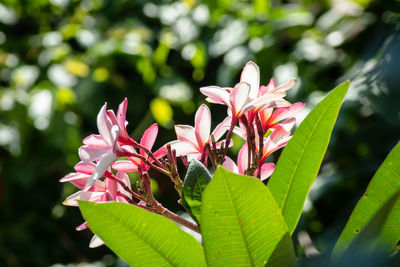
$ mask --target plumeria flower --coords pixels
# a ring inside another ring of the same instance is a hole
[[[76,173],[71,173],[62,178],[59,182],[69,182],[75,185],[81,190],[70,196],[63,202],[64,205],[71,206],[78,206],[78,200],[83,200],[95,202],[107,202],[112,201],[128,203],[127,199],[131,198],[130,193],[126,191],[123,187],[114,180],[105,178],[105,181],[96,180],[92,187],[88,191],[84,191],[83,189],[91,175],[96,169],[96,165],[90,162],[81,162],[75,165]],[[122,172],[117,172],[116,177],[120,179],[128,188],[131,188],[130,180],[127,174]],[[96,235],[94,235],[90,242],[89,247],[94,248],[102,245],[105,243]],[[76,227],[77,232],[88,228],[87,221]]]
[[[240,81],[234,88],[230,88],[214,86],[203,87],[199,89],[203,94],[207,96],[207,101],[211,103],[227,105],[228,109],[234,118],[240,118],[243,114],[252,110],[256,110],[252,114],[258,110],[264,108],[284,107],[291,104],[282,98],[286,95],[285,91],[287,90],[285,85],[284,91],[282,88],[273,88],[277,90],[260,90],[260,80],[259,67],[253,62],[251,61],[247,63],[242,72]],[[296,80],[292,80],[293,86],[295,81]]]
[[[264,180],[271,176],[275,167],[274,163],[264,163],[265,159],[272,153],[286,145],[291,138],[290,133],[291,128],[294,126],[295,121],[294,117],[278,125],[273,129],[271,134],[266,138],[264,138],[263,146],[263,150],[258,165],[261,165],[261,171],[260,176],[261,180]],[[232,159],[227,158],[223,164],[224,167],[236,173],[245,174],[245,172],[248,168],[248,154],[248,146],[246,142],[239,151],[236,165]],[[258,143],[256,141],[256,152],[259,153]],[[258,168],[254,175],[258,177]],[[243,134],[240,136],[243,137]],[[252,162],[252,159],[249,161]]]
[[[115,201],[128,203],[127,199],[131,198],[131,195],[119,184],[113,179],[105,178],[105,181],[97,180],[89,190],[85,191],[84,187],[89,179],[90,179],[91,173],[95,171],[96,166],[92,163],[88,163],[80,162],[75,167],[78,173],[72,173],[67,175],[60,180],[60,182],[69,182],[75,185],[81,190],[68,197],[63,203],[64,205],[71,206],[78,206],[78,200],[83,200],[95,202],[100,202]],[[116,177],[120,179],[126,186],[130,188],[130,181],[128,176],[123,172],[117,172]],[[104,175],[107,176],[107,173]]]
[[[112,121],[115,126],[116,123],[119,127],[119,131],[118,142],[123,145],[125,144],[129,144],[134,141],[129,135],[127,132],[126,127],[128,125],[128,121],[126,119],[126,114],[128,102],[127,98],[125,98],[120,104],[115,118],[114,114],[112,110],[107,111],[109,115],[109,117]]]
[[[143,170],[148,170],[150,167],[137,157],[133,156],[127,156],[128,160],[120,160],[115,162],[112,167],[117,170],[127,172],[131,172],[138,171],[138,166],[141,166]],[[158,125],[159,124],[155,123],[149,127],[144,133],[140,141],[140,145],[151,151],[156,139],[158,132]],[[158,159],[166,155],[167,150],[165,146],[163,146],[153,153],[154,157]],[[140,148],[138,153],[132,147],[129,152],[131,154],[138,154],[144,157],[146,158],[149,156]],[[153,159],[151,157],[147,159],[149,162],[153,162]]]
[[[298,102],[293,104],[288,107],[277,108],[274,112],[273,109],[264,109],[259,112],[259,116],[260,120],[264,133],[265,133],[269,130],[267,129],[273,128],[278,126],[280,122],[294,116],[298,112],[305,107],[305,103]]]
[[[260,159],[260,162],[264,162],[267,157],[274,152],[279,149],[285,146],[289,141],[291,139],[290,132],[294,125],[296,119],[292,118],[280,124],[273,129],[271,134],[266,138],[264,139],[263,150],[262,155]]]
[[[197,111],[195,115],[195,125],[194,127],[187,125],[175,125],[175,130],[178,140],[176,141],[170,142],[171,148],[176,150],[177,156],[188,156],[189,160],[193,158],[200,159],[206,143],[212,144],[211,135],[213,136],[215,141],[218,141],[223,135],[229,127],[231,123],[231,118],[227,117],[224,121],[219,124],[210,135],[211,127],[211,114],[209,109],[206,105],[202,104]],[[221,142],[217,143],[217,147],[220,146]]]
[[[112,110],[107,110],[107,103],[104,104],[97,116],[97,125],[99,134],[93,134],[87,137],[83,141],[84,145],[79,148],[79,156],[82,161],[87,162],[97,161],[96,169],[92,174],[86,185],[84,190],[88,190],[93,185],[95,181],[101,177],[114,160],[116,160],[119,156],[123,155],[123,151],[118,143],[119,139],[123,141],[128,141],[130,138],[126,131],[126,126],[128,123],[125,118],[126,107],[127,103],[126,98],[120,105],[118,111],[117,118]]]
[[[60,182],[69,182],[71,183],[80,189],[83,190],[87,182],[92,174],[95,170],[96,169],[96,165],[94,163],[90,162],[83,162],[81,161],[74,166],[74,168],[76,172],[68,174],[61,179],[60,178]],[[88,189],[89,192],[93,192],[104,191],[105,186],[104,182],[100,181],[101,180],[96,180],[91,188]]]

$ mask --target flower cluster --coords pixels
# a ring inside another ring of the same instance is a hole
[[[270,154],[286,145],[290,138],[291,130],[295,122],[294,115],[304,107],[303,103],[290,103],[285,100],[286,91],[295,85],[295,79],[277,86],[273,78],[266,86],[260,84],[260,74],[258,66],[253,62],[248,62],[241,73],[240,82],[232,88],[213,86],[203,87],[199,90],[206,96],[209,103],[225,105],[227,109],[227,117],[212,130],[212,118],[210,110],[205,104],[200,106],[195,115],[194,127],[187,125],[175,125],[177,140],[170,142],[153,152],[153,148],[158,132],[158,124],[153,124],[144,132],[140,142],[133,140],[126,131],[128,123],[126,119],[127,98],[120,104],[116,116],[113,110],[107,110],[107,103],[102,107],[97,117],[98,134],[91,134],[83,140],[83,145],[79,149],[80,162],[75,165],[75,172],[67,175],[59,181],[70,182],[81,190],[64,200],[65,205],[78,206],[78,200],[101,202],[114,201],[128,203],[159,214],[198,232],[198,226],[176,215],[161,205],[154,197],[151,189],[148,171],[152,169],[168,176],[181,196],[183,184],[176,164],[179,158],[187,168],[191,159],[197,159],[207,167],[215,170],[219,164],[236,173],[252,176],[262,180],[268,179],[276,165],[265,162]],[[232,137],[233,133],[244,140],[235,162],[228,154],[229,147],[233,145]],[[136,190],[133,190],[127,173],[137,172],[140,180],[136,185]],[[99,246],[103,242],[95,235],[90,243],[91,247]],[[76,230],[88,228],[87,223],[83,223]]]

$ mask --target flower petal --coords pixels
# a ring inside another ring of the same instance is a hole
[[[201,153],[195,153],[187,155],[187,159],[189,163],[192,159],[195,159],[200,160],[202,155]]]
[[[111,130],[112,125],[111,122],[108,117],[106,107],[107,109],[107,103],[105,103],[98,114],[97,118],[97,122],[98,130],[100,134],[106,143],[110,146],[112,145]]]
[[[274,92],[284,92],[288,90],[294,86],[296,84],[297,80],[298,79],[294,78],[276,87],[273,91]]]
[[[230,170],[230,171],[235,173],[239,173],[239,172],[238,168],[233,160],[227,156],[226,156],[224,161],[222,165],[225,169]]]
[[[257,98],[260,85],[260,71],[258,65],[252,61],[249,61],[245,66],[242,71],[241,75],[240,82],[245,82],[249,84],[250,86],[249,98],[255,99]]]
[[[184,156],[195,153],[199,153],[198,149],[191,144],[191,143],[179,141],[177,140],[178,141],[173,141],[169,143],[171,145],[171,149],[173,149],[176,151],[176,155],[179,156]]]
[[[95,202],[101,201],[100,200],[104,194],[104,192],[97,192],[83,191],[79,191],[74,194],[68,197],[63,203],[64,205],[69,206],[78,206],[78,200],[83,200]]]
[[[108,147],[109,146],[104,140],[101,135],[93,134],[91,134],[82,141],[84,145],[87,145],[91,147],[102,148]]]
[[[260,89],[260,94],[258,95],[263,95],[267,93],[271,92],[275,89],[276,85],[275,80],[274,78],[271,78],[270,81],[267,86],[261,86]]]
[[[228,89],[232,89],[230,88],[223,88],[216,86],[210,86],[206,87],[201,87],[200,89],[201,93],[202,93],[208,97],[206,100],[211,103],[217,104],[221,104],[229,106],[229,94],[230,94]]]
[[[232,111],[235,115],[239,117],[242,113],[242,110],[245,104],[247,103],[250,90],[250,86],[249,84],[244,82],[239,82],[241,83],[236,84],[230,96],[230,99]]]
[[[90,176],[91,175],[80,173],[71,173],[60,179],[60,182],[69,182],[71,183],[80,189],[84,188]],[[96,192],[103,191],[105,190],[105,186],[103,182],[99,180],[97,180],[94,184],[88,191]]]
[[[90,175],[95,171],[96,165],[94,163],[90,162],[84,162],[82,161],[78,163],[74,166],[75,171],[78,172]]]
[[[166,155],[167,154],[167,150],[166,146],[163,146],[161,147],[153,153],[154,157],[158,159]]]
[[[112,168],[118,171],[129,172],[134,172],[138,170],[138,165],[140,162],[141,161],[136,158],[138,162],[136,163],[135,161],[135,163],[129,160],[122,160],[116,161],[112,164]]]
[[[266,163],[261,166],[261,176],[260,174],[261,181],[263,181],[270,177],[272,174],[275,168],[275,164],[271,163]]]
[[[86,191],[94,184],[97,179],[101,178],[107,169],[111,164],[117,157],[115,154],[111,153],[107,153],[102,156],[97,164],[95,172],[93,172],[88,181],[84,189]]]
[[[129,189],[131,189],[131,185],[129,177],[125,172],[119,171],[118,171],[116,175]],[[131,194],[124,189],[120,184],[118,184],[118,188],[117,190],[118,192],[123,194],[131,198]],[[118,199],[117,200],[118,202]]]
[[[197,111],[195,115],[195,136],[197,140],[197,143],[201,149],[208,140],[210,136],[211,124],[211,114],[209,109],[206,105],[202,104]]]
[[[273,110],[272,108],[266,108],[268,109],[264,109],[260,110],[258,114],[259,114],[260,121],[263,127],[264,132],[266,132],[268,129],[270,125],[270,123],[269,121],[272,114]]]
[[[279,108],[274,111],[270,119],[270,122],[268,123],[272,124],[281,121],[285,119],[293,116],[306,106],[304,105],[306,104],[299,102],[297,102],[288,107]]]
[[[158,125],[159,124],[155,123],[149,127],[144,133],[141,139],[140,144],[150,150],[151,150],[153,146],[157,136],[158,132]]]
[[[244,112],[254,109],[269,108],[272,104],[274,108],[274,106],[276,101],[281,100],[285,95],[286,97],[286,93],[277,92],[272,94],[269,93],[257,98],[249,103],[244,107]]]
[[[105,148],[97,148],[84,145],[79,148],[78,151],[79,156],[82,161],[87,162],[94,161],[99,159],[105,154],[110,152],[111,150],[109,147]]]
[[[120,126],[125,126],[129,123],[126,120],[126,114],[128,102],[128,100],[126,97],[120,104],[118,108],[117,115],[117,120]]]
[[[85,220],[85,222],[75,228],[77,231],[81,231],[88,228],[88,224]]]
[[[277,99],[279,100],[274,100],[270,102],[266,105],[262,106],[262,108],[275,108],[288,107],[292,104],[291,103],[283,99]]]
[[[111,201],[116,200],[117,192],[118,183],[114,180],[109,178],[106,178],[105,182],[106,186],[106,189],[109,194],[111,199],[108,201]]]
[[[91,248],[95,248],[100,246],[104,244],[104,243],[100,238],[99,236],[95,235],[94,235],[91,240],[89,244],[90,249]]]
[[[232,118],[232,117],[227,116],[222,122],[218,124],[214,130],[211,135],[214,137],[215,141],[218,141],[229,129],[231,124]]]
[[[238,154],[237,161],[238,170],[240,174],[244,174],[245,171],[248,167],[248,148],[247,141],[242,147],[239,152]]]
[[[191,144],[193,147],[198,148],[197,140],[195,136],[195,130],[192,126],[186,125],[175,125],[175,130],[178,140],[184,142]]]

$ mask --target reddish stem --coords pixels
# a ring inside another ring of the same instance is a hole
[[[231,138],[234,128],[235,127],[237,122],[237,118],[236,117],[232,117],[230,128],[227,134],[225,144],[225,149],[224,151],[222,160],[224,160],[226,155],[228,151]]]

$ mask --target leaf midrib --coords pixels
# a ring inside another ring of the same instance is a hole
[[[132,228],[125,224],[111,213],[98,207],[97,208],[98,210],[103,212],[111,217],[112,220],[113,218],[115,222],[120,223],[121,226],[126,229],[134,235],[136,236],[142,241],[150,247],[156,252],[165,260],[172,266],[177,266],[174,264],[157,249],[149,242],[134,231]],[[92,206],[96,208],[97,205],[94,205]]]
[[[233,204],[233,200],[230,190],[229,192],[229,187],[225,178],[225,176],[223,176],[223,179],[226,190],[229,197],[230,203],[232,203],[232,208],[234,212],[235,217],[237,221],[237,225],[238,225],[240,230],[241,236],[245,245],[246,250],[251,266],[254,266],[253,260],[252,260],[250,252],[248,248],[248,245],[246,241],[244,233],[238,219],[238,214],[234,205]]]

